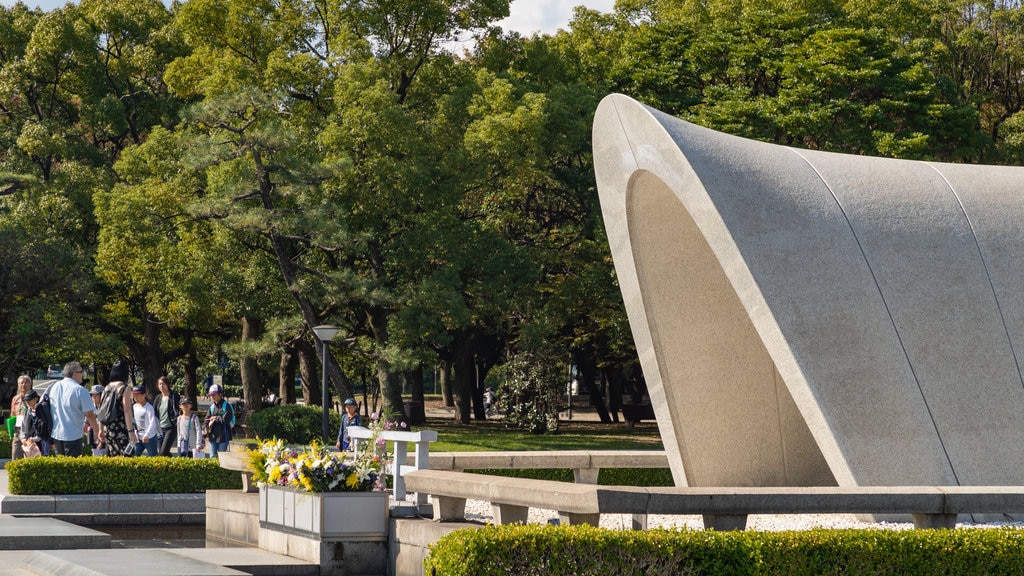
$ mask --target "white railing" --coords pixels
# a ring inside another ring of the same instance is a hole
[[[416,432],[384,430],[379,433],[378,438],[394,443],[394,458],[391,471],[393,478],[393,493],[395,500],[405,500],[406,494],[404,475],[415,470],[429,470],[429,443],[437,440],[437,432],[432,430],[425,430]],[[353,449],[358,449],[359,442],[367,440],[372,437],[374,432],[364,427],[350,426],[347,430],[353,444]],[[416,493],[416,501],[417,507],[428,506],[427,493]],[[410,454],[414,455],[412,464],[407,464]],[[411,443],[412,451],[408,450]]]

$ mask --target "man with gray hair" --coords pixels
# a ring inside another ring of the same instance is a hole
[[[82,384],[85,372],[79,362],[68,362],[63,369],[64,378],[48,387],[46,394],[49,398],[52,421],[53,455],[81,456],[83,452],[84,425],[87,420],[93,430],[98,430],[98,438],[102,442],[105,435],[95,416],[95,406],[88,391]]]

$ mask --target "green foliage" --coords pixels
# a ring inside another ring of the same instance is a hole
[[[613,531],[583,525],[564,527],[529,525],[506,525],[454,531],[434,544],[424,564],[426,572],[443,576],[529,574],[551,576],[580,574],[597,575],[700,574],[708,576],[815,576],[825,574],[849,576],[900,575],[904,576],[1017,574],[1024,570],[1024,531],[1019,529],[953,530],[816,530],[785,532],[725,532],[681,530]]]
[[[554,353],[548,349],[517,353],[508,364],[503,393],[506,410],[505,420],[511,425],[528,430],[536,434],[556,431],[558,427],[558,413],[562,400],[560,395],[565,384],[567,371]]]
[[[7,467],[10,493],[19,495],[40,494],[127,494],[158,493],[196,493],[211,489],[241,489],[241,477],[239,472],[222,468],[217,459],[196,459],[172,457],[122,457],[88,456],[72,458],[58,456],[21,459],[8,462]]]
[[[0,458],[9,459],[12,455],[12,440],[6,429],[0,431]]]
[[[264,409],[252,414],[247,421],[247,425],[252,433],[259,438],[277,438],[289,444],[308,444],[314,441],[320,441],[322,433],[322,408],[314,406],[292,405],[281,405]],[[330,419],[329,428],[332,435],[336,435],[341,423],[340,415],[332,410],[329,414]]]

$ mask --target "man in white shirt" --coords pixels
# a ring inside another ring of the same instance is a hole
[[[82,456],[83,450],[84,425],[87,420],[91,427],[98,432],[98,438],[102,442],[105,435],[95,416],[95,406],[88,391],[82,384],[85,372],[79,362],[68,362],[64,368],[64,378],[50,386],[45,393],[49,398],[52,421],[53,454],[71,456]]]

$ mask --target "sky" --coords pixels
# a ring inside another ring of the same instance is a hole
[[[574,7],[580,5],[605,13],[611,12],[614,6],[614,0],[513,0],[510,7],[510,17],[496,24],[507,30],[517,31],[526,37],[536,32],[552,34],[558,30],[567,28]],[[28,6],[38,6],[46,11],[64,5],[67,0],[24,0]],[[0,5],[9,6],[15,4],[17,0],[0,0]]]

